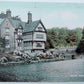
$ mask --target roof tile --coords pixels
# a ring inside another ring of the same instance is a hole
[[[35,21],[34,21],[28,24],[26,24],[23,32],[29,32],[34,30],[38,24],[39,22],[39,20]]]
[[[12,25],[15,29],[18,28],[19,25],[22,25],[24,34],[26,32],[30,32],[34,30],[38,24],[40,20],[34,21],[28,24],[28,23],[18,20],[15,20],[11,18],[9,20]],[[0,18],[0,24],[3,24],[1,23],[5,20]]]

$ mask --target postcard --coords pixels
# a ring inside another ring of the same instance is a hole
[[[27,83],[25,82],[32,83],[79,83],[83,83],[84,81],[84,17],[84,2],[82,1],[77,2],[74,0],[71,2],[62,2],[61,0],[57,1],[53,0],[53,1],[44,0],[38,1],[17,0],[9,1],[4,0],[6,1],[0,1],[0,82],[8,83],[12,82],[16,82]]]

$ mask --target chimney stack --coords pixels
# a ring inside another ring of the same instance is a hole
[[[8,9],[6,12],[6,14],[7,18],[11,18],[11,11]]]
[[[32,13],[28,12],[28,24],[32,22]]]

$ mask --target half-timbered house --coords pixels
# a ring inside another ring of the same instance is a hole
[[[20,19],[16,16],[17,17],[13,17],[11,16],[11,12],[12,11],[8,10],[7,9],[6,14],[2,13],[0,15],[0,37],[5,38],[5,50],[6,52],[19,51],[17,52],[22,51],[26,52],[30,51],[34,51],[38,50],[42,51],[45,50],[46,34],[47,30],[46,32],[46,29],[41,20],[32,21],[32,15],[29,11],[28,16],[28,21],[26,22],[21,21],[21,19]]]

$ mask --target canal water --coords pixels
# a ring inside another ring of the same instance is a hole
[[[82,59],[69,60],[54,62],[38,63],[25,65],[21,65],[7,66],[0,66],[0,81],[23,81],[27,82],[25,81],[34,82],[84,82],[84,58]]]

